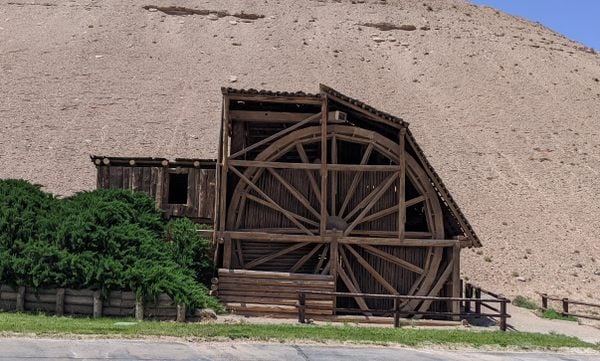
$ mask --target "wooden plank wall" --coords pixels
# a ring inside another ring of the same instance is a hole
[[[94,315],[94,298],[98,296],[98,292],[91,290],[80,290],[55,288],[49,289],[35,289],[27,287],[23,291],[24,301],[22,311],[44,312],[53,314],[60,313],[59,306],[62,310],[62,314],[69,315]],[[101,315],[115,317],[133,317],[135,313],[135,292],[119,291],[110,291],[106,299],[101,300],[102,307]],[[169,295],[161,294],[152,302],[145,302],[144,307],[144,316],[148,318],[167,320],[175,320],[177,315],[177,306]],[[19,309],[17,298],[19,294],[18,289],[5,285],[0,285],[0,310],[14,311]]]
[[[168,175],[173,169],[162,167],[148,167],[99,165],[97,169],[97,189],[115,188],[120,189],[127,189],[147,193],[156,200],[157,207],[163,209],[167,218],[184,216],[206,223],[212,223],[214,215],[215,189],[215,169],[185,168],[184,171],[188,173],[188,204],[168,204]]]
[[[298,313],[297,305],[298,301],[298,295],[297,291],[301,289],[306,290],[335,291],[335,284],[331,275],[321,275],[294,273],[219,269],[216,291],[218,297],[226,306],[230,310],[235,313],[252,316],[289,317],[296,317]],[[309,315],[332,315],[333,297],[324,295],[312,295],[306,299],[307,305],[318,306],[329,309],[317,310],[310,310]]]

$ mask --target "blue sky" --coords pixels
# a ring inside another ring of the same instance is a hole
[[[538,21],[548,27],[568,37],[596,50],[600,50],[600,0],[472,0],[473,4],[488,5],[510,14],[517,15],[534,21]]]

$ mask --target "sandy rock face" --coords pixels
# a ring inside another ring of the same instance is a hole
[[[95,187],[95,171],[88,154],[215,158],[221,102],[220,86],[228,86],[234,74],[236,87],[315,92],[319,81],[393,114],[403,117],[482,239],[483,250],[464,250],[463,275],[473,282],[508,295],[523,294],[534,298],[536,290],[574,299],[598,299],[600,250],[600,132],[597,125],[600,108],[600,58],[595,52],[544,27],[487,7],[477,7],[458,0],[321,2],[307,1],[164,1],[150,4],[136,0],[74,2],[51,0],[38,3],[0,1],[0,177],[23,178],[45,185],[49,191],[66,194]],[[522,283],[511,274],[517,273],[528,281]]]

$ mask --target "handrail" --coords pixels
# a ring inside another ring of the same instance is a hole
[[[562,311],[560,312],[562,316],[569,316],[596,320],[600,320],[600,316],[595,316],[578,313],[574,313],[569,311],[569,304],[576,305],[585,306],[595,308],[600,308],[600,304],[595,304],[587,302],[579,301],[575,300],[571,300],[567,298],[551,297],[544,293],[541,294],[542,304],[541,310],[548,310],[548,300],[555,301],[560,301],[562,304]]]
[[[373,315],[384,315],[393,313],[394,317],[394,327],[399,327],[400,315],[452,316],[457,316],[462,318],[479,317],[496,317],[500,319],[500,329],[505,332],[507,328],[507,318],[511,317],[507,312],[507,305],[511,301],[500,295],[492,295],[492,293],[478,288],[472,288],[471,291],[475,290],[479,297],[473,298],[471,292],[467,292],[465,297],[416,296],[412,295],[399,295],[362,293],[350,292],[340,292],[298,289],[298,319],[300,323],[305,323],[307,311],[312,310],[331,310],[334,312],[340,311],[350,313],[359,313]],[[316,305],[308,305],[306,301],[312,295],[325,295],[330,296],[334,299],[339,297],[344,298],[365,298],[394,300],[392,309],[381,309],[377,310],[371,309],[347,308],[322,306]],[[455,312],[435,311],[402,310],[402,301],[411,301],[409,300],[428,301],[435,301],[458,302],[465,305],[464,311]],[[485,313],[481,311],[481,305],[497,312],[495,313]],[[476,304],[476,312],[470,312],[470,307],[467,307],[473,300]],[[491,299],[488,298],[484,299],[479,296],[483,293],[496,297]],[[499,309],[486,304],[489,303],[500,303]],[[467,284],[465,291],[473,285]]]

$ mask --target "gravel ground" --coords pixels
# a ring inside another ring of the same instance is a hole
[[[520,294],[535,298],[535,291],[589,301],[600,299],[600,231],[600,153],[598,119],[600,112],[600,57],[580,45],[540,25],[485,7],[478,7],[459,0],[379,1],[217,1],[179,0],[130,1],[0,0],[0,178],[23,178],[42,184],[50,191],[65,195],[95,187],[95,170],[87,155],[194,157],[215,157],[221,101],[220,86],[316,92],[321,82],[407,120],[423,148],[482,239],[485,248],[466,251],[462,271],[465,278],[510,296]],[[222,10],[233,13],[265,15],[252,21],[233,16],[200,15],[178,16],[145,9],[144,5],[185,6],[199,10]],[[381,22],[416,26],[416,31],[397,30],[383,31],[364,24]]]

